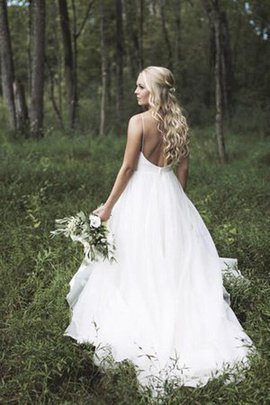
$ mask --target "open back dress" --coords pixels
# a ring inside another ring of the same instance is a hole
[[[116,249],[116,262],[102,261],[88,263],[84,261],[70,283],[70,289],[67,299],[72,311],[71,322],[64,333],[80,343],[90,343],[95,346],[94,360],[98,365],[109,366],[113,363],[128,359],[135,365],[139,382],[143,385],[151,386],[155,388],[162,385],[166,380],[173,381],[180,385],[195,387],[204,385],[212,378],[221,375],[225,369],[249,368],[249,355],[254,348],[253,343],[243,329],[226,299],[226,291],[223,285],[220,259],[212,239],[199,213],[185,193],[171,166],[159,166],[149,160],[145,154],[143,141],[137,167],[113,209],[111,218],[108,223],[115,237]],[[141,135],[146,138],[147,131]]]

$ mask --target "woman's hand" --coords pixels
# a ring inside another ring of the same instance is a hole
[[[93,211],[94,214],[99,216],[102,222],[106,222],[110,217],[111,216],[111,212],[112,210],[104,205],[100,207]]]

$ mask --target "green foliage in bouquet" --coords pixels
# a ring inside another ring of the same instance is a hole
[[[85,257],[86,260],[95,261],[108,259],[111,262],[116,259],[114,257],[115,246],[112,232],[106,223],[102,223],[99,216],[92,214],[88,216],[83,212],[81,211],[74,216],[56,219],[56,229],[50,232],[52,237],[63,235],[66,237],[70,237],[72,241],[79,242],[83,245]]]

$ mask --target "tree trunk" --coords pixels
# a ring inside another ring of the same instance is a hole
[[[123,26],[122,4],[122,0],[115,0],[116,12],[116,68],[117,66],[116,73],[117,77],[116,84],[116,99],[117,121],[117,128],[121,128],[121,117],[123,98],[124,94],[123,93],[123,86],[124,88],[123,79],[123,59],[124,49]]]
[[[182,0],[177,0],[174,2],[175,12],[175,45],[174,60],[174,64],[173,68],[174,72],[179,73],[181,72],[180,68],[181,60],[181,12]]]
[[[138,30],[138,26],[137,22],[138,14],[135,2],[126,1],[124,2],[126,19],[125,30],[127,38],[127,50],[129,61],[128,66],[129,64],[129,71],[131,79],[134,80],[138,74],[141,66],[140,55],[140,50]]]
[[[227,115],[229,119],[232,113],[233,96],[234,78],[234,74],[232,60],[232,54],[230,40],[230,35],[227,16],[225,11],[222,11],[220,16],[221,26],[221,39],[223,52],[222,53],[222,68],[223,84],[224,106],[225,111]]]
[[[48,60],[46,60],[47,71],[48,71],[50,83],[50,98],[52,105],[53,109],[55,113],[61,129],[64,130],[64,124],[61,112],[61,110],[58,106],[55,95],[55,91],[54,74]]]
[[[26,134],[24,135],[28,136],[28,129],[29,120],[28,111],[25,94],[24,88],[23,84],[19,81],[15,80],[13,85],[14,95],[16,110],[16,114],[17,128],[20,132]]]
[[[104,135],[105,125],[105,115],[106,93],[106,86],[107,72],[106,49],[105,44],[104,21],[105,17],[104,16],[104,1],[100,0],[99,4],[100,30],[100,43],[101,65],[101,97],[100,114],[100,118],[99,135],[102,136]]]
[[[39,138],[43,136],[43,106],[44,102],[43,98],[44,94],[44,75],[45,53],[45,0],[32,0],[33,14],[33,21],[32,42],[33,46],[32,61],[32,77],[31,100],[30,118],[31,132],[31,136],[35,138]]]
[[[106,65],[107,63],[106,70],[106,100],[108,104],[109,105],[113,105],[114,101],[113,95],[113,91],[114,91],[112,78],[113,76],[113,70],[112,63],[107,54],[106,59]]]
[[[209,20],[210,26],[210,30],[214,29],[213,30],[214,34],[214,44],[215,66],[215,95],[216,115],[216,119],[215,123],[217,144],[218,150],[218,154],[220,162],[225,163],[227,159],[225,148],[224,131],[224,113],[223,109],[224,105],[224,97],[223,90],[225,90],[223,81],[224,79],[223,73],[225,70],[225,66],[221,66],[225,64],[224,54],[224,50],[222,46],[223,44],[221,40],[221,13],[219,5],[219,0],[202,0],[203,5],[207,13]]]
[[[141,71],[144,67],[144,4],[143,0],[136,0],[140,3],[138,5],[139,13],[139,17],[138,15],[139,21],[139,68]]]
[[[32,77],[32,29],[33,31],[32,24],[32,12],[33,6],[32,1],[29,1],[28,5],[27,20],[27,68],[28,72],[27,79],[27,93],[31,95]]]
[[[59,9],[60,15],[61,28],[63,40],[65,69],[66,81],[68,97],[69,115],[70,127],[74,128],[76,120],[77,106],[77,91],[75,71],[74,60],[74,56],[72,46],[72,40],[70,27],[70,23],[67,4],[67,0],[58,0]]]
[[[221,163],[225,163],[226,161],[225,143],[224,138],[223,118],[224,116],[223,108],[222,85],[222,54],[223,56],[221,41],[221,28],[220,17],[218,7],[218,0],[213,3],[215,3],[214,16],[215,38],[215,50],[216,48],[215,57],[215,86],[216,108],[216,133],[218,149],[218,153]]]
[[[7,4],[6,0],[0,0],[0,47],[1,69],[3,94],[6,101],[9,113],[9,121],[11,129],[15,130],[17,126],[16,119],[16,110],[14,96],[13,88],[14,78],[14,71],[12,50],[11,43],[8,21]]]
[[[166,5],[164,0],[160,0],[160,7],[161,17],[162,29],[165,42],[167,50],[168,60],[168,65],[169,69],[172,69],[172,48],[171,44],[167,27],[166,22],[165,9]]]
[[[71,127],[74,128],[76,124],[78,109],[78,88],[77,73],[78,53],[78,49],[77,40],[80,34],[79,33],[77,37],[77,12],[75,0],[72,0],[72,8],[73,14],[72,12],[73,26],[72,42],[73,56],[73,108],[73,115],[71,118]]]

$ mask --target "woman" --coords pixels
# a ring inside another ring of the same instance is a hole
[[[94,212],[104,221],[108,220],[115,237],[117,252],[117,262],[112,264],[106,261],[92,264],[83,264],[71,282],[71,289],[67,298],[73,311],[71,323],[65,333],[81,343],[88,342],[95,346],[95,360],[97,364],[107,364],[109,358],[114,361],[131,360],[137,368],[138,379],[142,384],[156,387],[168,379],[184,385],[196,387],[205,385],[213,375],[217,376],[227,369],[240,366],[249,367],[249,355],[254,345],[242,328],[232,310],[223,297],[225,290],[222,284],[221,265],[214,243],[199,214],[184,192],[188,173],[188,127],[174,94],[174,77],[167,68],[151,66],[139,73],[135,92],[139,105],[146,107],[146,111],[131,118],[129,122],[126,148],[123,161],[111,193],[103,206]],[[176,167],[176,176],[172,168]]]

